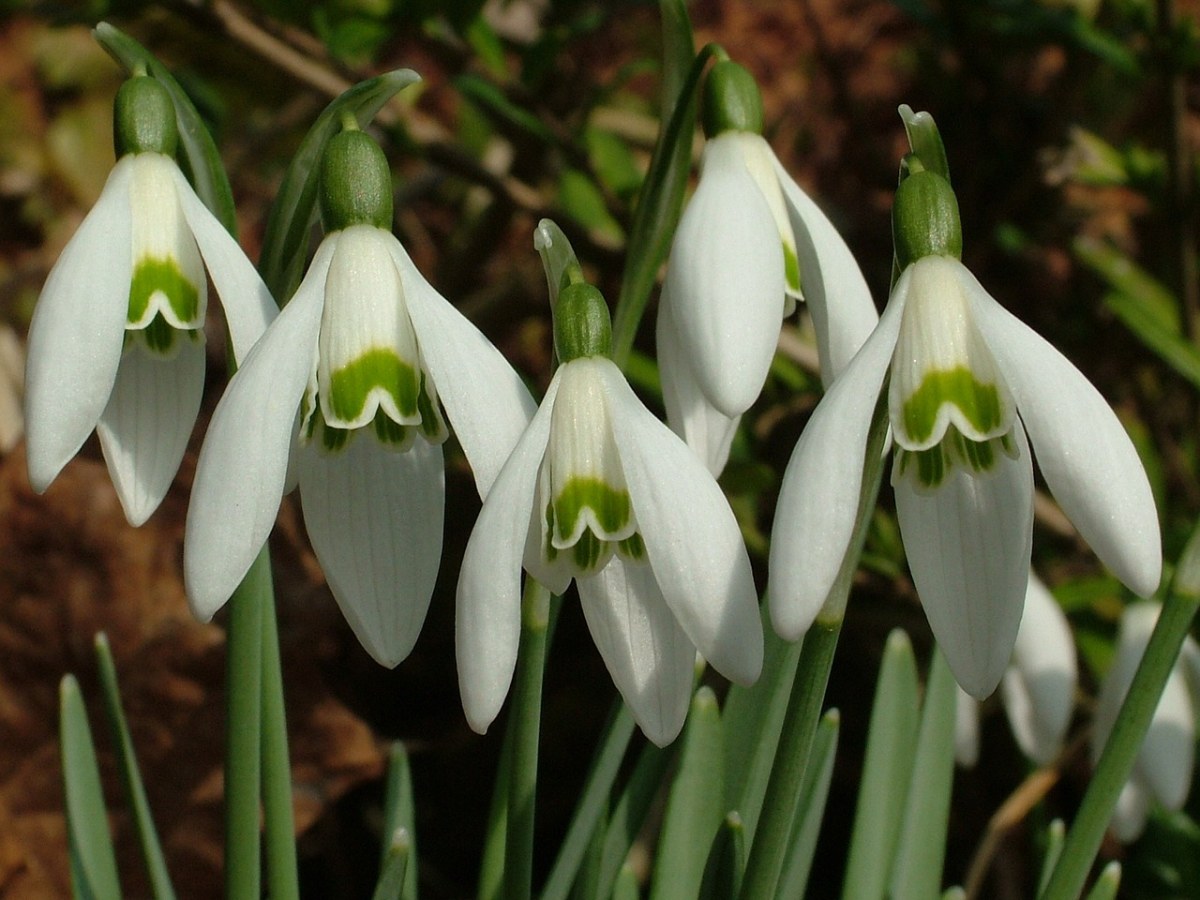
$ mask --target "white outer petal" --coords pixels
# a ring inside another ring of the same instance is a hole
[[[298,461],[301,501],[307,530],[334,597],[364,648],[380,664],[392,668],[408,656],[418,637],[429,606],[441,560],[445,494],[442,448],[419,438],[404,453],[382,447],[369,428],[352,439],[341,451],[330,454],[312,445],[300,451]]]
[[[323,241],[303,282],[284,310],[256,344],[230,382],[213,415],[199,458],[187,517],[184,550],[184,582],[193,613],[204,622],[211,618],[237,587],[269,535],[278,512],[296,433],[297,411],[312,371],[324,299],[324,282],[337,243],[336,234]]]
[[[1030,572],[1023,614],[1017,635],[1012,662],[1002,681],[1002,694],[1008,719],[1015,738],[1023,753],[1039,765],[1049,764],[1060,750],[1071,720],[1077,679],[1076,651],[1069,625],[1058,603],[1039,579]]]
[[[479,494],[485,499],[498,474],[536,411],[536,404],[518,374],[497,349],[463,314],[440,295],[422,276],[397,240],[389,244],[403,283],[405,296],[423,359],[459,441],[471,465]]]
[[[1111,827],[1118,841],[1128,844],[1137,840],[1144,831],[1150,808],[1150,798],[1147,788],[1135,780],[1131,780],[1123,786],[1111,819]]]
[[[471,534],[463,558],[457,590],[456,609],[456,655],[460,689],[465,715],[472,729],[484,734],[502,706],[514,672],[520,633],[522,560],[528,535],[539,467],[546,452],[553,406],[559,382],[557,373],[549,386],[543,402],[494,482]]]
[[[1020,425],[1015,422],[1012,434],[1019,454],[1016,460],[998,453],[996,469],[978,477],[956,468],[939,487],[925,494],[915,492],[910,478],[899,478],[894,484],[897,513],[911,573],[932,630],[958,683],[970,694],[982,700],[993,692],[1009,664],[1022,614],[1031,553],[1033,512],[1033,476],[1029,449]]]
[[[1137,759],[1135,774],[1165,808],[1175,811],[1183,807],[1189,793],[1194,763],[1195,733],[1195,712],[1182,669],[1177,663],[1169,675]]]
[[[682,349],[687,354],[703,394],[724,414],[733,418],[750,407],[760,393],[775,352],[782,317],[785,289],[783,253],[779,234],[764,196],[742,161],[737,145],[717,139],[707,142],[698,187],[684,211],[673,242],[667,276],[677,301],[675,312]]]
[[[714,477],[718,477],[725,467],[740,418],[726,416],[709,403],[701,391],[685,355],[680,347],[669,294],[669,284],[665,283],[661,296],[656,326],[656,339],[660,376],[668,424],[704,462]]]
[[[1005,310],[964,269],[964,284],[972,301],[979,329],[992,351],[1013,396],[1047,484],[1061,506],[1103,562],[1134,592],[1146,598],[1156,591],[1161,578],[1161,537],[1155,504],[1143,466],[1124,428],[1100,393],[1058,350]]]
[[[720,488],[699,458],[640,402],[615,365],[609,363],[605,379],[614,436],[627,484],[634,515],[652,568],[667,605],[699,652],[721,673],[736,683],[753,684],[762,669],[763,637],[750,565],[737,522]]]
[[[821,210],[795,182],[772,152],[772,157],[787,206],[794,235],[800,268],[802,291],[816,330],[823,385],[828,387],[847,365],[867,339],[879,320],[879,315],[859,266],[841,236]]]
[[[261,278],[239,245],[199,199],[176,166],[173,173],[181,206],[222,305],[236,362],[240,365],[255,343],[278,313],[277,305]]]
[[[795,447],[782,481],[771,542],[768,598],[773,626],[780,637],[795,641],[808,630],[827,598],[850,544],[859,503],[867,443],[872,418],[891,359],[903,313],[905,295],[897,290],[872,335],[818,405]]]
[[[955,688],[956,697],[954,743],[955,762],[961,767],[971,769],[977,765],[979,755],[980,729],[979,718],[980,714],[978,701],[964,691],[956,683]]]
[[[89,212],[50,272],[36,306],[28,334],[25,399],[28,469],[33,490],[43,493],[90,434],[108,403],[121,359],[132,273],[130,185],[133,159],[127,155],[114,167],[94,208]]]
[[[128,521],[135,526],[143,524],[162,502],[178,470],[199,410],[204,388],[205,350],[203,336],[175,332],[180,346],[174,357],[168,360],[153,356],[136,342],[124,356],[109,401],[96,426],[111,477]]]
[[[628,562],[617,554],[599,574],[578,579],[579,596],[588,627],[614,681],[643,732],[657,746],[666,746],[678,736],[688,712],[695,661],[695,649],[666,604],[650,566]]]

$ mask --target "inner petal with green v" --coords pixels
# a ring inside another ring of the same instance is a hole
[[[197,329],[203,324],[200,291],[194,281],[186,275],[174,258],[142,258],[135,266],[131,282],[127,316],[127,327],[131,329],[147,328],[159,317],[167,325],[181,329]]]
[[[1017,457],[1016,444],[1010,431],[999,437],[981,441],[968,439],[951,424],[939,443],[927,449],[913,450],[898,448],[893,473],[893,482],[902,477],[909,477],[918,493],[926,493],[939,487],[957,466],[979,476],[995,470],[1001,454],[1013,459]]]
[[[563,550],[573,546],[589,531],[602,541],[622,541],[632,536],[635,530],[630,499],[627,491],[614,488],[598,478],[587,476],[573,476],[561,487],[551,506],[552,521],[550,530],[552,547]]]
[[[949,370],[926,372],[918,388],[903,402],[903,434],[915,445],[926,445],[932,440],[937,440],[951,422],[975,439],[992,437],[1007,429],[1008,425],[1000,393],[996,385],[981,382],[968,367],[962,366]]]
[[[352,362],[328,374],[320,386],[320,403],[326,423],[333,427],[352,429],[361,427],[372,421],[379,410],[399,425],[420,425],[422,421],[421,398],[422,379],[418,369],[402,360],[391,348],[374,348],[364,353]]]

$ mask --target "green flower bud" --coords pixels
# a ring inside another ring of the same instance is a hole
[[[729,60],[723,60],[715,64],[709,71],[705,81],[702,104],[702,121],[705,134],[709,139],[729,130],[761,134],[763,127],[763,109],[761,95],[753,76],[743,67]]]
[[[926,256],[944,256],[961,259],[962,237],[958,206],[955,194],[946,178],[915,165],[897,187],[892,214],[893,239],[899,271],[903,271],[908,265]]]
[[[569,284],[563,287],[554,310],[555,349],[561,364],[579,358],[611,355],[612,331],[608,306],[601,292],[594,286],[583,282]]]
[[[392,229],[393,203],[391,174],[383,152],[371,137],[359,130],[345,130],[332,137],[326,145],[320,162],[320,203],[322,223],[326,232],[339,231],[352,225],[367,224],[387,230]]]
[[[167,91],[158,81],[148,76],[136,76],[124,82],[118,92],[114,102],[114,143],[118,157],[144,152],[154,152],[173,157],[177,149],[178,135],[174,106]]]

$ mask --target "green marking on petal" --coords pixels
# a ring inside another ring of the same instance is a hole
[[[327,452],[335,453],[347,446],[354,431],[330,426],[321,421],[321,440],[322,446]]]
[[[616,533],[628,524],[632,512],[628,492],[614,489],[598,478],[577,476],[569,480],[554,501],[553,517],[554,534],[560,541],[568,539],[573,532],[578,519],[585,509],[590,509],[602,530],[610,534]]]
[[[617,550],[625,558],[636,561],[644,561],[646,557],[646,549],[643,540],[639,533],[635,533],[628,538],[618,542]]]
[[[419,377],[415,369],[400,359],[392,349],[378,348],[369,351],[331,375],[329,395],[333,414],[337,420],[351,421],[361,415],[372,389],[381,388],[391,396],[403,416],[415,416],[418,412]]]
[[[574,561],[581,573],[589,573],[599,569],[602,558],[611,555],[605,553],[605,542],[602,541],[588,529],[585,529],[572,549]]]
[[[797,296],[802,296],[801,285],[801,273],[799,261],[795,249],[786,243],[782,243],[785,265],[785,278],[787,291]]]
[[[897,463],[900,475],[909,475],[914,478],[918,489],[932,490],[940,486],[956,467],[964,468],[976,474],[982,474],[994,470],[999,460],[998,451],[1011,458],[1017,458],[1016,445],[1011,433],[984,441],[972,441],[951,425],[942,441],[928,449],[915,451],[898,449]]]
[[[424,437],[431,443],[442,443],[448,438],[448,429],[438,407],[437,403],[428,390],[428,380],[424,371],[421,376],[420,389],[417,400],[417,404],[421,417],[420,429]]]
[[[1002,425],[1002,411],[999,393],[995,385],[980,383],[968,367],[961,366],[951,370],[928,372],[917,390],[905,401],[903,409],[904,424],[909,437],[916,442],[925,441],[932,436],[939,411],[944,404],[951,404],[959,409],[967,420],[981,433],[993,431]]]
[[[131,324],[139,323],[144,319],[154,295],[160,292],[166,299],[179,322],[196,322],[199,317],[199,290],[183,273],[175,260],[146,258],[138,262],[131,282],[127,320]]]

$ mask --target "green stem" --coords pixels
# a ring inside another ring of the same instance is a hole
[[[1095,859],[1117,799],[1132,770],[1155,709],[1200,603],[1200,593],[1173,590],[1169,594],[1087,791],[1041,900],[1074,900],[1081,895],[1089,871]]]
[[[767,900],[775,897],[777,882],[787,853],[792,824],[800,797],[800,787],[807,765],[842,622],[829,623],[818,621],[805,636],[789,703],[766,793],[772,801],[765,804],[747,863],[741,896],[745,900]]]
[[[271,572],[268,564],[260,583],[262,610],[262,709],[262,787],[266,840],[266,864],[268,891],[272,900],[299,900],[299,890],[292,794],[292,788],[280,653]]]
[[[514,696],[509,727],[514,733],[510,770],[504,874],[504,896],[509,900],[529,900],[532,894],[532,866],[537,772],[543,683],[550,615],[550,593],[532,577],[527,577],[522,604],[522,630],[515,676]]]
[[[259,805],[260,791],[263,617],[264,613],[263,595],[270,590],[270,565],[265,546],[230,600],[230,616],[227,638],[227,728],[225,776],[226,849],[225,868],[225,894],[228,900],[258,900],[261,894]]]

